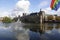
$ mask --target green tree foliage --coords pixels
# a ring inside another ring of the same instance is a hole
[[[9,17],[4,17],[2,21],[4,23],[11,23],[12,21],[13,20]]]
[[[59,21],[60,21],[60,16],[56,16],[56,20]]]
[[[48,20],[52,20],[53,18],[53,16],[51,14],[49,17],[48,15]]]

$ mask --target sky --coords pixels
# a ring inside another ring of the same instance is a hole
[[[59,15],[60,11],[60,9],[57,11],[51,10],[50,6],[51,2],[51,0],[0,0],[0,17],[9,16],[14,16],[21,15],[22,17],[22,13],[27,13],[28,14],[32,12],[39,12],[40,10],[41,9],[47,13],[45,14],[55,14]]]

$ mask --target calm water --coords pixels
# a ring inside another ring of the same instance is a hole
[[[0,40],[60,40],[60,24],[58,23],[51,23],[37,24],[26,24],[19,22],[12,23],[8,24],[3,24],[1,21],[0,24]]]

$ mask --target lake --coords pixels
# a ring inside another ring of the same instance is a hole
[[[9,23],[4,23],[0,22],[0,40],[60,40],[60,23],[46,23],[40,24],[36,24],[30,23],[32,24],[28,23],[23,23],[19,22]]]

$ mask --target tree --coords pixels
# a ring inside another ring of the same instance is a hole
[[[13,20],[9,17],[3,17],[3,18],[2,22],[5,23],[11,23],[12,21]]]
[[[53,16],[51,14],[49,17],[48,15],[48,20],[52,20],[53,18]]]
[[[60,16],[56,16],[56,20],[59,21],[60,21]]]

